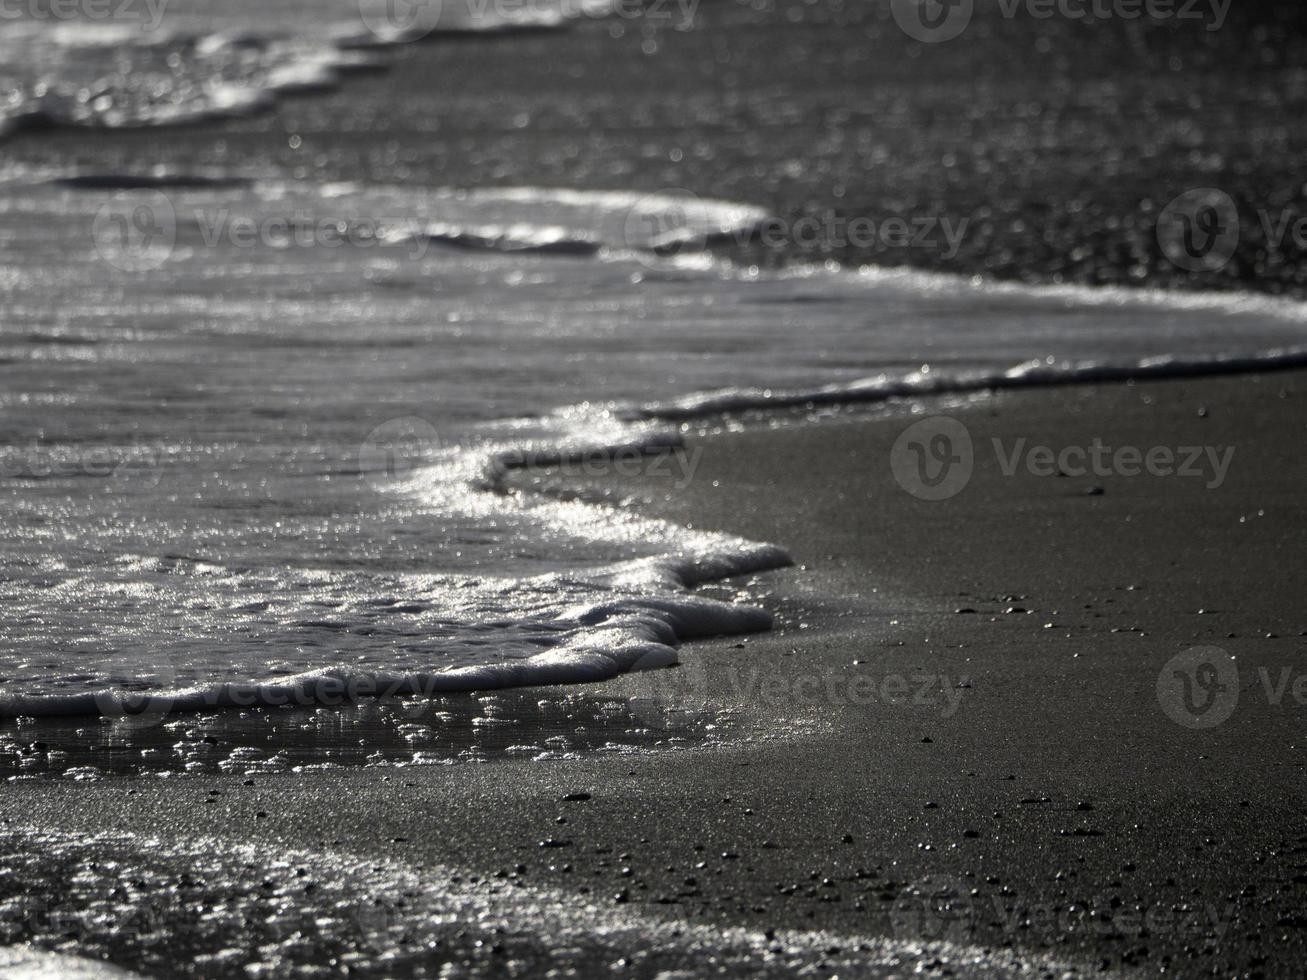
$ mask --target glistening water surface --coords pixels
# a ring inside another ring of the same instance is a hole
[[[288,107],[291,90],[334,89],[296,112],[337,113],[343,129],[371,110],[377,91],[341,72],[412,54],[458,59],[459,45],[548,45],[632,27],[629,17],[569,4],[506,15],[497,5],[440,5],[437,23],[386,24],[351,4],[168,5],[160,20],[129,24],[30,16],[6,33],[9,125],[26,129],[24,149],[0,166],[0,392],[1,600],[0,715],[116,715],[164,702],[180,711],[295,700],[334,702],[351,693],[435,694],[593,680],[672,663],[683,639],[767,628],[766,609],[694,595],[696,584],[785,564],[783,549],[589,503],[518,493],[501,478],[506,468],[625,447],[674,457],[684,427],[719,410],[844,399],[913,398],[926,392],[1300,362],[1307,339],[1302,306],[1278,298],[1021,286],[799,261],[763,269],[722,256],[746,254],[769,210],[743,193],[728,201],[671,191],[559,189],[449,172],[440,181],[380,179],[371,165],[330,181],[267,157],[191,153],[206,138],[173,123]],[[557,164],[551,128],[509,112],[501,122],[539,141],[542,171]],[[115,166],[134,154],[123,132],[146,131],[159,165]],[[644,140],[654,119],[631,106],[622,147]],[[470,133],[454,142],[498,146],[495,135]],[[815,28],[825,15],[810,11],[793,22]],[[711,166],[698,146],[684,166]],[[579,175],[596,165],[572,153]],[[612,160],[605,186],[625,172]],[[695,21],[660,29],[694,33]]]

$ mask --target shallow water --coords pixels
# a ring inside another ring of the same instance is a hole
[[[0,165],[0,492],[8,519],[0,545],[0,599],[7,609],[0,644],[0,715],[133,714],[284,702],[333,704],[363,695],[440,693],[592,680],[673,663],[677,643],[697,636],[766,629],[766,610],[693,596],[696,584],[786,564],[782,548],[646,519],[596,503],[523,493],[501,478],[510,467],[583,463],[615,452],[673,488],[694,479],[694,457],[680,449],[682,433],[714,413],[819,402],[889,400],[912,412],[920,395],[997,386],[1301,362],[1307,342],[1304,307],[1278,298],[997,285],[965,279],[794,261],[774,270],[743,264],[766,208],[683,193],[365,180],[318,181],[259,156],[187,168],[90,166],[28,152]],[[352,4],[170,4],[157,24],[62,23],[34,17],[5,32],[9,118],[81,131],[143,127],[155,133],[160,158],[187,138],[167,124],[259,108],[304,85],[341,86],[323,105],[352,118],[350,63],[462,43],[447,35],[600,23],[598,6],[562,5],[504,19],[483,5],[440,5],[438,23],[378,24]],[[650,123],[633,112],[628,137]]]
[[[385,66],[379,52],[390,46],[434,36],[559,28],[570,19],[598,13],[577,0],[547,0],[509,7],[470,0],[410,4],[365,0],[292,0],[273,3],[245,0],[215,4],[197,0],[117,0],[101,4],[14,4],[4,9],[0,50],[0,133],[31,127],[135,128],[173,125],[266,109],[284,94],[329,89],[351,72]]]
[[[551,688],[544,691],[509,691],[472,697],[368,699],[329,707],[286,707],[188,714],[170,713],[168,703],[157,700],[158,708],[120,717],[21,720],[0,725],[0,778],[16,780],[62,779],[84,781],[118,777],[172,777],[184,775],[229,775],[250,777],[317,770],[482,764],[509,759],[548,762],[573,760],[592,753],[627,755],[717,746],[741,732],[742,726],[732,711],[691,698],[679,703],[653,688],[632,699],[590,697],[584,689]]]
[[[675,643],[694,636],[766,628],[766,612],[697,598],[684,591],[698,582],[785,564],[780,548],[672,526],[601,506],[509,492],[499,477],[510,466],[573,461],[618,448],[681,481],[694,479],[690,457],[676,449],[686,420],[724,410],[817,400],[905,398],[935,391],[1089,378],[1129,369],[1161,374],[1229,364],[1297,362],[1307,341],[1302,307],[1280,299],[986,286],[944,277],[794,266],[774,273],[739,267],[692,247],[711,233],[742,232],[763,213],[741,205],[642,195],[518,189],[473,192],[252,179],[233,188],[183,174],[121,191],[55,174],[9,180],[0,207],[7,317],[0,338],[7,531],[1,544],[7,628],[0,642],[1,710],[10,714],[123,713],[162,693],[180,710],[246,704],[292,690],[328,702],[347,693],[436,692],[597,679],[673,661]]]
[[[926,409],[925,395],[1037,383],[1301,364],[1307,354],[1307,309],[1267,297],[1024,287],[807,260],[753,263],[768,201],[811,199],[819,185],[902,212],[906,185],[937,209],[962,168],[997,176],[967,270],[1042,269],[1049,280],[1112,253],[1058,220],[1111,209],[1095,196],[1022,237],[1058,253],[1045,269],[1002,246],[1004,228],[1030,220],[1051,118],[1067,117],[1078,144],[1142,105],[1146,147],[1103,161],[1104,180],[1198,138],[1173,111],[1232,81],[1064,84],[977,121],[949,80],[1003,102],[982,45],[943,76],[910,70],[911,90],[860,74],[892,33],[882,5],[716,4],[705,15],[742,28],[730,38],[696,29],[680,48],[646,25],[603,23],[597,6],[535,4],[525,21],[439,5],[443,23],[371,21],[346,0],[176,4],[146,24],[7,22],[0,29],[0,140],[0,197],[0,778],[18,780],[215,779],[212,800],[289,771],[301,787],[345,767],[406,768],[698,749],[745,736],[746,724],[671,671],[643,676],[635,698],[599,697],[577,683],[670,664],[684,639],[768,628],[775,605],[754,576],[719,592],[700,585],[785,564],[781,547],[663,523],[589,498],[524,491],[509,469],[629,466],[671,494],[696,479],[696,455],[681,437],[721,417],[854,400],[906,414]],[[664,978],[697,973],[999,976],[1071,973],[1065,964],[967,947],[693,925],[539,880],[554,851],[537,851],[488,881],[459,868],[410,866],[322,843],[310,852],[241,841],[63,833],[6,822],[0,837],[0,968],[87,975],[107,959],[155,976],[402,975],[590,975],[614,968]],[[604,64],[576,57],[539,91],[480,64],[488,42],[456,42],[446,34],[533,32],[523,60],[539,60],[581,20],[590,41],[639,36],[640,67],[610,90]],[[391,94],[368,80],[421,61],[447,70],[409,73],[402,133],[365,130]],[[1239,83],[1231,103],[1255,156],[1281,140]],[[1133,282],[1148,256],[1132,246],[1103,268]],[[807,70],[833,76],[797,96],[778,80]],[[910,888],[899,911],[922,913]],[[715,188],[699,196],[649,187]]]

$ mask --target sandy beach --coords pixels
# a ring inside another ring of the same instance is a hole
[[[769,573],[763,590],[779,621],[773,634],[687,645],[679,669],[597,685],[583,695],[657,702],[672,695],[703,710],[730,710],[738,729],[716,747],[585,753],[572,760],[157,780],[10,783],[1,803],[6,834],[60,834],[58,847],[91,847],[89,833],[125,833],[159,841],[134,860],[160,859],[191,846],[247,862],[197,885],[236,901],[281,883],[299,854],[312,853],[347,877],[369,868],[458,869],[458,888],[444,880],[446,900],[479,907],[460,890],[542,889],[578,915],[616,915],[640,936],[627,968],[648,976],[692,953],[663,951],[650,920],[785,936],[813,929],[854,939],[845,949],[813,954],[869,975],[891,974],[882,944],[938,939],[1008,954],[1037,973],[1052,961],[1083,971],[1288,976],[1303,956],[1302,710],[1293,693],[1306,623],[1293,615],[1302,562],[1296,446],[1303,436],[1304,375],[1298,373],[997,394],[942,408],[969,428],[977,448],[971,481],[952,501],[922,502],[897,485],[886,460],[909,418],[861,416],[688,437],[704,450],[693,482],[677,493],[640,478],[595,478],[588,488],[629,506],[785,544],[806,573]],[[1087,446],[1096,436],[1109,445],[1234,447],[1234,458],[1219,489],[1183,477],[1006,477],[991,440]],[[1222,724],[1199,730],[1175,722],[1159,700],[1158,677],[1171,657],[1198,646],[1222,647],[1238,661],[1238,702]],[[559,963],[557,950],[495,904],[462,927],[506,928],[508,951],[530,971]],[[484,972],[498,955],[457,940],[457,915],[442,950],[426,950],[427,964],[450,960]],[[149,942],[119,938],[104,953],[123,967],[155,967]],[[212,957],[236,939],[172,922],[186,946]],[[49,879],[55,908],[90,902],[108,882],[58,889]],[[929,974],[955,968],[925,954],[907,961]],[[218,956],[193,975],[227,975]],[[320,950],[325,934],[300,940]]]
[[[1299,3],[1062,3],[785,0],[592,3],[176,0],[161,23],[139,23],[143,3],[74,2],[0,11],[0,510],[0,979],[391,977],[1295,977],[1307,961],[1307,819],[1304,808],[1307,359],[1307,228],[1301,160],[1307,32]],[[472,692],[324,704],[326,686],[348,680]],[[921,37],[923,11],[955,24],[957,38]],[[238,692],[295,707],[219,710]]]

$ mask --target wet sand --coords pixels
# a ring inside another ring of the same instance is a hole
[[[679,492],[646,477],[597,476],[583,489],[649,512],[787,545],[801,568],[764,576],[748,590],[778,613],[774,634],[689,645],[680,668],[594,686],[587,696],[637,699],[658,726],[669,703],[736,714],[736,729],[723,747],[587,753],[574,760],[190,778],[9,783],[0,806],[0,831],[124,831],[156,837],[155,854],[198,841],[215,854],[248,846],[251,857],[221,887],[259,893],[283,852],[320,855],[345,875],[370,866],[459,870],[489,888],[543,889],[584,920],[587,907],[612,910],[658,945],[639,917],[756,931],[816,930],[861,941],[939,939],[1013,952],[1040,967],[1044,953],[1083,969],[1288,976],[1301,966],[1307,917],[1302,722],[1303,633],[1304,502],[1300,493],[1307,375],[1287,374],[997,394],[948,409],[970,429],[976,450],[972,480],[953,499],[929,504],[904,492],[889,470],[889,452],[908,420],[866,416],[689,438],[703,450],[694,480]],[[1234,457],[1219,489],[1192,478],[1006,476],[990,446],[993,438],[1051,445],[1234,446]],[[1173,722],[1160,703],[1157,678],[1172,657],[1194,646],[1218,646],[1236,657],[1239,694],[1227,721],[1202,731]],[[485,950],[452,939],[429,955],[491,970]],[[140,969],[154,961],[126,938],[103,947],[117,964]],[[557,963],[546,938],[516,952],[524,964]],[[198,949],[207,944],[197,926],[172,925]],[[490,930],[511,896],[476,921]],[[636,958],[627,966],[639,976],[658,961]],[[83,901],[74,887],[53,902]],[[837,953],[858,960],[857,941]]]
[[[696,478],[681,490],[659,477],[596,476],[582,491],[629,507],[785,545],[801,567],[757,578],[743,594],[777,613],[773,634],[692,644],[679,669],[596,685],[563,712],[567,727],[586,725],[580,759],[530,762],[499,734],[488,763],[162,779],[7,782],[0,794],[0,941],[70,946],[160,976],[249,976],[253,962],[349,965],[356,973],[401,976],[445,961],[496,977],[560,966],[613,970],[622,955],[682,943],[673,956],[632,955],[619,970],[705,972],[731,926],[756,953],[724,961],[737,975],[769,956],[778,971],[827,959],[961,969],[881,940],[937,940],[1014,951],[1038,973],[1046,950],[1086,972],[1143,969],[1181,975],[1289,976],[1301,973],[1307,932],[1307,818],[1304,817],[1302,676],[1307,374],[1002,394],[953,408],[980,447],[972,482],[956,498],[931,504],[907,495],[892,477],[888,455],[905,422],[861,414],[787,427],[690,437]],[[841,16],[796,29],[785,5],[704,5],[707,30],[658,29],[654,55],[642,30],[612,36],[609,23],[566,34],[422,45],[398,54],[391,70],[349,81],[339,92],[286,99],[276,112],[173,132],[29,134],[4,147],[16,162],[76,168],[85,175],[179,171],[301,174],[306,180],[688,189],[705,196],[740,198],[786,217],[900,217],[970,222],[959,251],[831,243],[789,257],[895,264],[1048,282],[1167,284],[1302,293],[1301,264],[1288,243],[1271,249],[1256,213],[1298,215],[1299,156],[1284,149],[1304,97],[1292,82],[1302,48],[1293,4],[1242,5],[1220,33],[1129,24],[999,23],[995,41],[938,48],[905,45],[883,6],[848,6],[857,58],[832,57],[851,30]],[[1236,448],[1227,479],[1006,477],[987,446],[996,437],[1053,445],[1115,444]],[[1191,276],[1158,254],[1156,211],[1196,186],[1222,186],[1241,204],[1247,225],[1234,262],[1218,272]],[[1173,656],[1198,645],[1217,645],[1238,658],[1239,696],[1228,721],[1191,731],[1162,710],[1158,675]],[[398,740],[362,722],[300,730],[345,765]],[[398,889],[378,920],[322,924],[341,897]],[[656,918],[708,929],[708,948],[649,925]],[[519,723],[524,745],[568,731],[562,725]],[[204,743],[188,723],[154,743]],[[796,121],[824,107],[822,139]],[[654,735],[635,738],[620,699]],[[104,940],[87,941],[85,916],[97,916]],[[724,37],[747,49],[732,60],[719,57]],[[88,834],[130,834],[116,849]],[[973,967],[981,976],[1010,964],[1000,958]],[[241,725],[209,736],[232,745]],[[439,913],[425,933],[410,918]]]

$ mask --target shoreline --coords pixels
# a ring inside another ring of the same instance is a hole
[[[946,407],[982,443],[990,436],[1059,445],[1101,436],[1117,445],[1165,441],[1235,445],[1235,460],[1219,490],[1117,476],[1091,496],[1085,480],[1004,475],[995,458],[978,452],[972,482],[952,500],[933,504],[904,494],[884,461],[908,419],[859,417],[823,425],[710,434],[695,481],[681,493],[616,473],[577,485],[642,512],[790,545],[801,568],[703,590],[744,591],[776,612],[777,632],[688,645],[679,669],[630,675],[583,690],[586,697],[668,705],[686,697],[760,722],[761,730],[705,751],[588,752],[573,760],[168,779],[9,783],[5,820],[75,835],[111,829],[176,841],[205,837],[247,842],[271,856],[286,848],[316,850],[348,865],[372,855],[415,865],[456,866],[501,883],[521,878],[636,914],[646,910],[718,928],[810,930],[901,942],[933,938],[1128,973],[1139,967],[1286,974],[1303,956],[1294,838],[1307,835],[1301,816],[1300,705],[1267,700],[1260,671],[1275,680],[1302,657],[1293,589],[1303,557],[1278,529],[1302,525],[1296,459],[1278,449],[1306,426],[1285,409],[1307,396],[1307,377],[1296,373],[1001,393]],[[1240,700],[1229,720],[1207,731],[1172,722],[1159,705],[1158,673],[1176,653],[1212,643],[1239,657]],[[257,892],[262,870],[226,884]],[[532,947],[536,965],[556,962],[547,944]],[[140,966],[129,949],[116,950],[115,963]]]
[[[793,563],[785,547],[743,532],[722,551],[625,560],[632,574],[653,568],[672,586],[667,592],[623,602],[618,610],[601,603],[602,618],[588,626],[592,631],[624,616],[627,640],[578,665],[586,650],[565,647],[542,656],[426,673],[376,675],[332,666],[268,680],[229,680],[219,676],[200,685],[176,687],[176,675],[164,681],[176,691],[159,697],[147,691],[92,691],[76,694],[0,695],[0,723],[19,718],[64,719],[201,714],[224,710],[340,708],[373,699],[491,693],[554,685],[592,684],[644,668],[674,662],[674,649],[708,635],[750,635],[767,631],[768,612],[729,598],[710,610],[693,599],[735,577],[783,569]],[[692,480],[705,447],[696,444],[688,454],[682,438],[685,431],[711,432],[738,425],[737,419],[772,420],[855,418],[869,412],[897,412],[905,402],[921,407],[935,400],[994,399],[1021,392],[1120,384],[1127,386],[1301,373],[1307,361],[1307,348],[1286,348],[1252,355],[1149,358],[1131,365],[1027,361],[1009,369],[931,374],[929,367],[902,376],[889,374],[807,390],[704,392],[616,413],[630,422],[655,421],[678,424],[680,431],[651,431],[610,443],[572,449],[510,450],[487,455],[480,478],[469,485],[476,492],[502,494],[545,488],[542,497],[602,502],[616,491],[610,484],[591,481],[579,489],[558,483],[555,470],[574,478],[577,469],[607,478],[606,465],[622,476],[622,462],[633,459],[640,475],[653,475],[660,459],[674,458],[676,465],[657,473],[660,479],[679,469],[678,491]],[[1222,481],[1229,461],[1197,455],[1167,464],[1181,474],[1196,464],[1216,463],[1215,477]],[[1077,445],[1074,458],[1099,462],[1098,453]],[[679,524],[682,513],[652,515]],[[1006,466],[1020,465],[1015,454]],[[577,617],[585,623],[593,610]]]
[[[7,606],[0,716],[73,707],[93,714],[0,719],[0,975],[159,978],[873,977],[878,978],[1298,977],[1307,962],[1307,496],[1306,195],[1301,172],[1307,22],[1291,0],[1197,9],[1037,10],[1016,0],[914,11],[906,0],[589,4],[570,22],[539,9],[459,12],[294,1],[178,10],[29,10],[0,41],[5,343],[3,598]],[[920,35],[944,14],[956,36]]]
[[[1152,23],[1143,44],[1136,25],[1121,20],[1088,29],[1070,20],[992,17],[985,36],[954,47],[913,44],[892,22],[889,2],[821,12],[784,2],[766,7],[702,5],[691,31],[656,15],[645,22],[654,51],[644,51],[645,35],[625,20],[583,20],[563,30],[405,43],[388,50],[381,69],[346,72],[337,89],[282,93],[271,110],[209,124],[170,128],[22,131],[1,138],[16,159],[38,165],[75,163],[91,172],[149,173],[156,165],[184,173],[241,164],[312,180],[447,184],[451,173],[472,183],[652,190],[683,187],[701,196],[755,202],[792,223],[814,216],[842,224],[860,218],[966,226],[960,249],[934,234],[929,248],[901,244],[880,235],[866,245],[837,239],[799,250],[807,260],[990,276],[999,282],[1175,287],[1302,297],[1293,243],[1275,234],[1280,216],[1291,226],[1302,214],[1297,204],[1275,215],[1272,201],[1293,199],[1302,179],[1282,144],[1286,120],[1301,118],[1302,95],[1291,79],[1302,53],[1291,5],[1261,4],[1236,9],[1222,31],[1209,33],[1178,21]],[[1168,261],[1155,233],[1158,212],[1184,192],[1212,185],[1215,174],[1204,161],[1168,151],[1186,128],[1202,129],[1205,147],[1224,161],[1218,186],[1238,204],[1247,231],[1228,267],[1192,272]],[[775,91],[774,64],[787,64],[787,94],[812,93],[798,108],[819,118],[830,104],[851,103],[838,129],[882,134],[873,148],[842,137],[818,142],[757,103],[758,94]],[[678,162],[642,150],[649,137],[672,144],[711,142],[716,152]],[[1035,105],[1049,142],[1035,155],[1027,147],[1026,89],[1044,94]],[[713,95],[692,123],[667,110],[663,95],[701,96],[705,82]],[[956,92],[968,88],[990,124],[981,139],[957,140],[974,125]],[[747,38],[750,57],[714,65],[717,45]],[[856,36],[864,57],[835,64],[820,55]],[[1110,172],[1078,150],[1085,145],[1112,145],[1118,152]],[[823,183],[795,179],[791,161],[814,155]],[[742,261],[767,266],[777,250],[755,244],[738,250]],[[1252,48],[1263,58],[1256,73],[1226,71]],[[760,129],[770,137],[753,146],[741,135]],[[1003,221],[991,206],[997,200],[1019,220]],[[1011,173],[1029,174],[1031,183],[1013,189]],[[629,112],[638,109],[647,122],[632,129]],[[996,63],[1007,63],[1012,76],[995,76]],[[521,112],[531,125],[520,129],[510,123]]]

